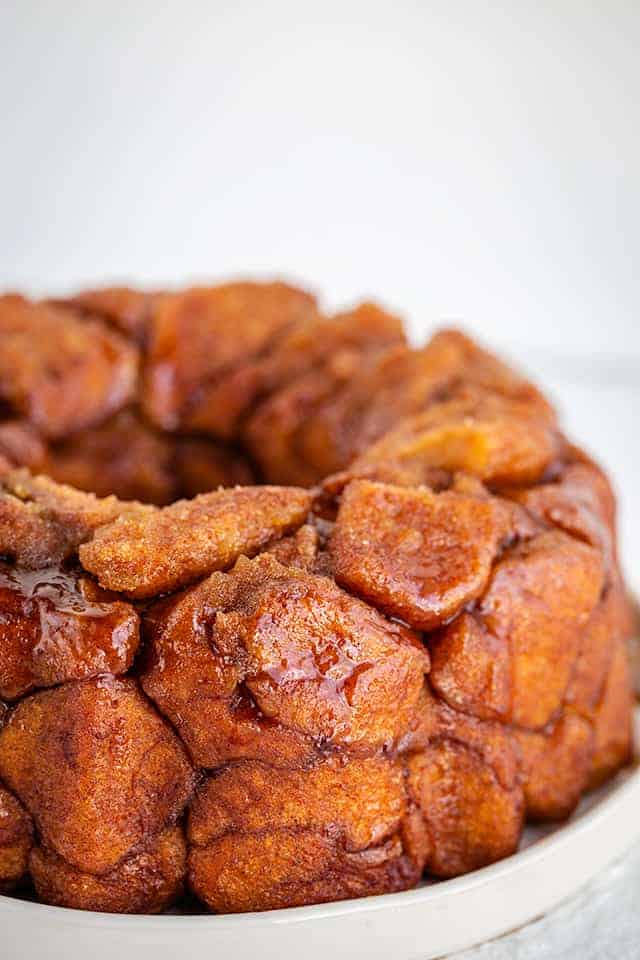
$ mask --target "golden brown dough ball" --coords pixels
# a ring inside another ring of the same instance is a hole
[[[14,413],[27,419],[47,437],[57,438],[96,423],[118,410],[133,397],[137,379],[138,352],[126,339],[97,321],[82,321],[69,310],[45,304],[31,303],[21,297],[0,297],[0,400],[5,401]]]
[[[142,406],[150,420],[160,427],[171,430],[179,427],[192,431],[206,431],[210,426],[210,411],[215,415],[219,407],[215,397],[218,382],[239,366],[268,347],[273,339],[282,335],[295,324],[316,315],[315,299],[309,294],[283,283],[238,282],[212,287],[197,287],[183,292],[160,296],[155,299],[146,329],[147,346],[142,391]]]
[[[189,881],[193,890],[212,909],[223,912],[259,910],[335,900],[405,889],[418,881],[430,843],[407,793],[402,767],[383,758],[353,759],[334,757],[294,770],[277,770],[253,760],[228,766],[208,780],[196,797],[189,814]]]
[[[455,876],[487,865],[516,851],[522,830],[525,807],[520,775],[520,758],[517,745],[510,731],[499,723],[483,721],[452,709],[435,696],[427,683],[417,710],[412,743],[414,750],[407,759],[407,784],[410,795],[418,807],[432,845],[426,863],[427,871],[441,877]]]
[[[195,778],[181,742],[141,694],[134,679],[105,678],[70,683],[26,697],[14,708],[0,733],[0,776],[31,813],[43,843],[78,870],[99,875],[109,873],[180,816],[191,794]]]
[[[235,758],[269,758],[278,764],[313,755],[326,746],[340,746],[367,753],[401,742],[428,669],[428,656],[418,637],[405,627],[388,620],[372,608],[346,594],[328,578],[279,564],[272,556],[265,554],[253,560],[240,559],[230,574],[216,573],[200,585],[149,613],[149,658],[140,678],[144,689],[179,731],[197,763],[208,768]]]
[[[102,875],[96,875],[78,870],[52,851],[41,847],[34,847],[29,860],[29,867],[38,897],[45,903],[77,909],[119,913],[159,913],[176,901],[183,893],[186,870],[186,846],[181,826],[173,826],[164,831],[139,852],[135,852],[112,870]]]
[[[8,893],[27,876],[29,855],[33,840],[33,829],[31,819],[21,803],[0,783],[0,893]]]
[[[218,490],[189,500],[182,500],[160,510],[151,508],[118,516],[115,522],[103,525],[95,533],[91,541],[81,546],[79,552],[82,566],[95,575],[103,587],[122,592],[133,598],[147,598],[174,591],[195,581],[213,571],[227,568],[242,554],[253,554],[281,536],[295,530],[304,523],[311,505],[311,494],[304,489],[263,486]]]
[[[362,480],[351,483],[344,492],[330,543],[334,574],[338,582],[389,614],[402,619],[417,629],[428,630],[448,621],[482,593],[487,584],[502,535],[501,517],[489,499],[481,499],[450,492],[435,494],[426,488],[410,489]]]
[[[0,562],[0,695],[6,700],[14,700],[35,688],[53,686],[69,680],[85,679],[107,673],[124,674],[131,665],[139,643],[139,617],[135,610],[116,595],[104,591],[80,571],[55,567],[33,570]]]

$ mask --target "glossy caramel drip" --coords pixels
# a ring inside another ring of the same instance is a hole
[[[38,570],[33,570],[0,563],[0,696],[12,700],[34,688],[54,685],[68,680],[83,679],[105,673],[122,673],[129,667],[139,641],[138,615],[131,606],[99,588],[92,580],[76,572],[56,566]]]

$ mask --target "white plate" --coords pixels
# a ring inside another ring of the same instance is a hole
[[[568,823],[527,831],[520,852],[494,865],[456,879],[425,885],[414,891],[329,904],[250,914],[219,916],[121,916],[62,909],[0,896],[0,955],[3,960],[181,960],[232,958],[236,960],[323,960],[357,956],[401,960],[429,960],[501,935],[536,918],[575,892],[640,838],[640,769],[637,765],[585,799]],[[636,712],[637,744],[640,749],[640,707]]]

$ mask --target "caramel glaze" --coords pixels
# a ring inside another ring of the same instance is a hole
[[[139,643],[139,618],[133,607],[98,587],[90,578],[78,571],[57,566],[33,570],[0,562],[0,696],[10,701],[35,688],[52,686],[69,680],[84,679],[104,673],[120,674],[128,670]]]

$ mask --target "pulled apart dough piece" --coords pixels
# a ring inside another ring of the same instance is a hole
[[[164,831],[143,850],[133,855],[109,872],[99,876],[79,870],[69,864],[54,852],[42,846],[34,848],[30,856],[29,867],[39,899],[45,903],[77,909],[103,912],[156,914],[166,909],[183,894],[186,872],[186,846],[182,828],[175,825]]]
[[[90,493],[84,493],[67,486],[55,483],[44,476],[33,476],[25,469],[3,469],[0,464],[0,556],[6,556],[25,566],[36,569],[59,563],[75,553],[79,544],[88,539],[98,527],[111,521],[122,514],[130,514],[152,509],[135,502],[123,502],[112,496],[101,499]]]
[[[32,303],[18,296],[0,297],[0,396],[14,411],[27,419],[47,437],[56,438],[96,423],[118,410],[133,397],[137,381],[138,351],[118,334],[96,321],[83,321],[70,311],[49,305]]]
[[[412,745],[418,748],[407,757],[407,783],[409,792],[420,812],[430,840],[430,850],[425,869],[438,876],[450,877],[474,870],[507,856],[517,849],[523,825],[524,801],[519,775],[519,754],[511,733],[500,724],[485,722],[451,709],[435,697],[427,682],[417,710]]]
[[[76,571],[53,567],[34,571],[0,562],[0,697],[13,701],[34,688],[52,686],[71,680],[83,679],[107,673],[124,674],[130,667],[139,644],[139,617],[134,609],[115,595],[105,592],[86,576]]]
[[[210,908],[223,912],[262,910],[398,891],[414,885],[420,877],[429,842],[406,794],[402,767],[384,758],[354,759],[328,758],[303,769],[282,771],[253,761],[228,766],[208,780],[195,799],[189,815],[189,874],[191,887]]]
[[[189,584],[211,572],[229,567],[242,554],[253,554],[271,541],[295,530],[303,524],[311,507],[311,494],[304,489],[262,486],[215,491],[189,500],[179,501],[164,509],[123,516],[96,533],[93,540],[80,548],[80,560],[85,569],[96,575],[101,585],[136,598],[145,598],[172,591]]]
[[[325,481],[325,486],[329,491],[338,489],[350,478],[367,477],[405,486],[428,484],[440,472],[451,474],[462,472],[476,477],[495,489],[507,484],[526,484],[536,482],[563,451],[563,442],[549,413],[521,401],[485,392],[477,388],[457,389],[452,399],[430,404],[426,410],[402,420],[350,464],[345,472]]]
[[[33,828],[30,816],[19,801],[0,782],[0,893],[9,893],[27,874],[29,854],[33,841]]]
[[[110,872],[177,820],[189,799],[194,785],[194,774],[181,742],[141,693],[135,680],[106,678],[74,682],[26,697],[14,708],[0,733],[0,776],[33,816],[42,842],[76,869],[100,876]]]
[[[389,614],[402,619],[416,629],[429,630],[451,619],[467,604],[478,597],[486,587],[502,534],[502,516],[488,498],[480,499],[452,492],[435,494],[425,488],[413,489],[366,481],[354,481],[345,490],[330,543],[334,574],[338,582]]]
[[[322,476],[343,469],[373,444],[407,418],[428,410],[431,405],[447,400],[495,396],[545,420],[553,422],[553,410],[534,387],[459,331],[445,330],[437,333],[425,347],[419,350],[400,348],[388,351],[374,363],[351,378],[345,390],[328,396],[305,424],[304,448],[310,458],[319,453],[322,464]]]
[[[283,283],[238,282],[212,287],[198,287],[179,293],[167,294],[156,299],[147,328],[147,344],[142,393],[143,410],[152,422],[169,431],[177,428],[207,432],[213,425],[220,406],[215,400],[215,391],[221,379],[269,346],[273,338],[281,335],[294,324],[316,315],[315,299],[307,293]],[[209,424],[209,409],[213,410],[214,422]]]
[[[249,443],[254,435],[257,440],[253,455],[266,466],[274,462],[273,452],[258,439],[264,429],[268,436],[278,430],[279,446],[284,438],[292,438],[296,412],[291,399],[299,395],[296,384],[305,383],[307,374],[313,370],[325,372],[327,382],[337,382],[368,355],[405,340],[400,320],[373,304],[363,303],[350,311],[329,317],[310,315],[299,320],[280,337],[276,338],[263,353],[254,358],[249,357],[209,391],[207,414],[209,431],[225,439],[240,435],[245,421],[250,423],[255,415],[255,425],[246,431],[246,438]],[[292,416],[283,422],[277,413],[285,408]],[[279,395],[285,400],[284,407],[279,399],[272,405],[269,397]],[[269,473],[272,483],[280,481]]]
[[[319,481],[332,469],[333,453],[327,446],[307,450],[312,440],[307,431],[315,413],[329,399],[339,395],[382,355],[404,340],[401,324],[398,319],[373,305],[365,303],[346,313],[318,322],[313,332],[313,350],[304,350],[310,335],[296,331],[283,341],[282,349],[275,352],[264,382],[272,387],[267,396],[261,398],[243,426],[242,435],[245,444],[266,478],[273,482],[310,485]]]
[[[197,587],[147,613],[149,647],[141,675],[142,687],[181,734],[197,764],[208,767],[243,758],[265,759],[278,766],[300,762],[327,748],[339,747],[366,754],[393,747],[405,734],[428,670],[428,654],[415,634],[345,593],[329,579],[279,564],[273,557],[265,553],[253,560],[240,559],[230,574],[216,573]]]
[[[541,730],[558,718],[581,651],[581,637],[601,596],[604,580],[603,559],[600,551],[559,531],[546,531],[507,551],[495,565],[486,590],[471,611],[433,635],[430,641],[434,650],[432,685],[451,706],[485,718],[496,717],[526,729]]]
[[[528,818],[534,820],[561,819],[567,817],[574,809],[587,785],[594,747],[594,735],[592,725],[581,716],[570,710],[565,712],[551,728],[542,732],[538,731],[515,730],[514,735],[520,747],[525,798]]]
[[[567,705],[558,721],[549,729],[539,732],[520,730],[514,731],[522,752],[522,769],[528,817],[538,820],[562,819],[571,813],[585,790],[598,786],[631,760],[633,755],[632,709],[633,703],[629,660],[625,640],[614,632],[608,639],[611,647],[610,662],[601,683],[601,695],[597,705],[586,712],[578,713],[574,706]]]

